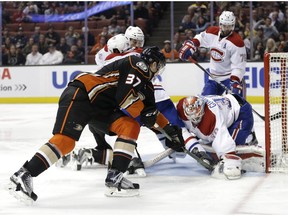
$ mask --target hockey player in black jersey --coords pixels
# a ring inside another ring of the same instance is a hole
[[[155,104],[154,91],[151,79],[161,71],[165,65],[165,59],[158,47],[148,47],[141,52],[141,57],[131,56],[119,60],[105,66],[96,73],[81,73],[73,80],[68,85],[60,97],[58,110],[52,138],[37,151],[30,161],[26,161],[22,167],[10,177],[10,185],[9,190],[17,196],[18,194],[25,195],[27,199],[37,200],[37,196],[33,191],[32,177],[36,177],[55,163],[59,158],[73,150],[75,146],[75,141],[78,141],[85,126],[92,120],[97,123],[97,129],[109,134],[116,134],[117,138],[114,145],[115,149],[111,166],[108,171],[105,181],[107,190],[105,194],[108,196],[135,196],[139,194],[139,184],[134,183],[123,177],[123,173],[127,168],[134,153],[136,143],[140,130],[140,124],[134,118],[139,116],[142,124],[152,129],[156,123],[172,138],[176,149],[185,145],[181,134],[181,130],[176,126],[170,125],[168,121],[156,108]]]

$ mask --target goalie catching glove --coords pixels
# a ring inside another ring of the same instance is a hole
[[[181,48],[179,50],[179,57],[182,61],[187,60],[190,56],[191,58],[193,54],[197,49],[197,48],[191,40],[186,40],[183,44]]]
[[[169,137],[166,138],[166,142],[165,142],[167,146],[168,147],[178,152],[183,152],[183,147],[185,147],[184,140],[182,134],[182,129],[179,127],[175,125],[167,124],[163,129],[167,134]]]

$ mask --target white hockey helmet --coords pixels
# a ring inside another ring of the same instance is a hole
[[[130,43],[128,38],[123,34],[118,34],[109,39],[107,43],[108,50],[112,53],[122,53],[130,49]]]
[[[131,47],[143,47],[144,45],[145,40],[144,39],[144,35],[143,31],[138,27],[130,26],[126,29],[125,34],[125,35],[130,41]]]
[[[236,18],[233,12],[229,11],[223,11],[219,17],[219,24],[221,29],[221,33],[225,36],[229,35],[234,29],[235,27]]]
[[[194,96],[188,96],[190,97],[186,97],[183,101],[183,109],[184,113],[188,120],[197,125],[201,120],[205,112],[204,111],[205,102],[203,98],[202,97]]]

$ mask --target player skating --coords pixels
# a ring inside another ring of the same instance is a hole
[[[136,143],[140,130],[140,124],[133,119],[140,115],[141,122],[148,127],[152,127],[157,123],[168,135],[172,137],[175,145],[185,146],[179,127],[168,124],[168,120],[158,111],[155,104],[154,92],[151,79],[161,71],[165,65],[165,58],[158,47],[150,47],[143,50],[141,57],[131,56],[119,60],[105,66],[95,74],[87,73],[81,73],[73,80],[68,85],[60,97],[58,110],[55,124],[53,130],[53,137],[37,151],[30,161],[26,161],[22,167],[10,177],[11,184],[9,188],[10,192],[19,197],[23,196],[27,199],[37,200],[37,195],[34,193],[32,180],[51,166],[62,156],[72,151],[75,146],[75,141],[78,141],[84,128],[91,120],[98,123],[98,129],[109,133],[117,134],[117,138],[114,145],[113,161],[109,169],[105,180],[105,184],[107,188],[106,196],[134,196],[139,194],[139,184],[133,183],[123,176],[134,153]],[[123,109],[128,115],[124,114]]]
[[[96,54],[96,64],[102,66],[108,63],[124,57],[128,55],[140,55],[144,42],[144,35],[141,29],[138,27],[129,26],[124,35],[129,39],[131,48],[127,51],[121,46],[124,40],[123,35],[117,35],[108,40],[107,47],[105,47]],[[97,129],[92,123],[89,123],[89,129],[93,134],[97,143],[95,148],[87,149],[89,148],[80,149],[77,155],[75,155],[77,159],[77,170],[81,169],[81,165],[85,162],[85,165],[89,160],[89,164],[93,164],[94,162],[107,165],[111,159],[112,148],[105,139],[105,134]],[[158,110],[173,124],[177,125],[182,128],[182,132],[186,143],[191,143],[192,136],[184,126],[183,122],[178,117],[174,104],[162,86],[161,75],[153,77],[152,81],[154,88],[156,105]],[[139,153],[136,150],[138,157],[133,158],[126,174],[135,174],[142,177],[146,175]],[[193,145],[195,155],[209,163],[211,161],[205,151],[200,144]],[[167,148],[166,139],[164,135],[157,130],[153,130],[164,147]],[[184,157],[186,154],[180,152],[176,152],[171,156]]]
[[[213,26],[209,27],[204,31],[198,34],[191,40],[185,41],[179,52],[179,59],[186,60],[192,57],[194,52],[200,47],[205,47],[210,49],[210,66],[209,71],[212,77],[209,77],[208,81],[206,82],[201,94],[204,95],[222,95],[226,90],[217,82],[221,82],[223,84],[229,89],[231,89],[232,93],[240,95],[245,98],[246,92],[243,77],[245,73],[246,61],[246,51],[244,43],[239,34],[234,31],[236,18],[232,11],[223,11],[219,17],[219,26]],[[254,139],[249,143],[254,144],[258,143],[254,131],[250,136],[251,136],[250,140]]]

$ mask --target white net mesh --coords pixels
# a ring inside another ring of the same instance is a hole
[[[288,63],[288,53],[271,53],[265,57],[265,74],[266,72],[265,81],[265,113],[269,115],[269,119],[270,120],[266,119],[266,156],[268,157],[267,164],[267,171],[272,172],[288,172],[288,154],[287,131],[288,126],[287,115],[287,99],[288,71],[287,67]]]

